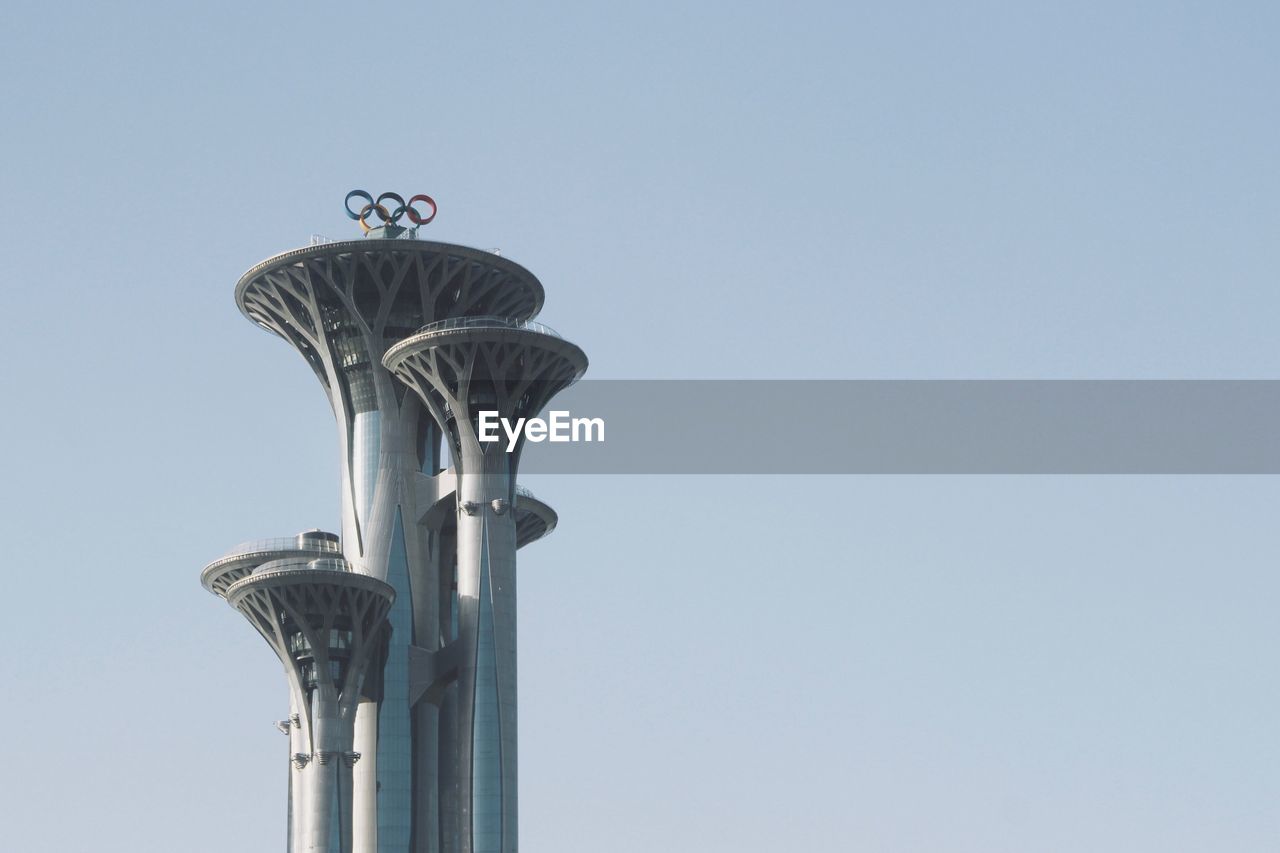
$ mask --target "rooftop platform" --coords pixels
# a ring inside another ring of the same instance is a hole
[[[341,548],[339,540],[335,534],[317,530],[309,530],[292,537],[256,540],[240,544],[206,566],[201,572],[201,583],[209,591],[225,599],[229,587],[262,566],[273,561],[290,558],[308,561],[323,558],[341,557]]]

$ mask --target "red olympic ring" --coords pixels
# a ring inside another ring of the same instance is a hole
[[[437,205],[431,197],[425,194],[419,194],[413,196],[408,202],[406,206],[406,212],[411,222],[417,225],[424,225],[429,223],[435,218],[437,211]],[[424,218],[413,207],[414,203],[419,201],[424,202],[430,206],[431,210],[430,215]]]

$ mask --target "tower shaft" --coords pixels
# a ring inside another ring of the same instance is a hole
[[[516,553],[519,538],[514,510],[518,498],[515,483],[522,442],[504,450],[498,442],[481,442],[476,423],[485,412],[510,420],[532,416],[587,368],[585,354],[544,327],[511,318],[476,317],[436,323],[388,350],[383,362],[416,393],[445,429],[457,474],[456,571],[458,592],[457,679],[457,718],[460,728],[453,768],[462,792],[457,820],[461,853],[513,853],[517,850]]]

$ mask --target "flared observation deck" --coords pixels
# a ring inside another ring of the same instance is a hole
[[[339,338],[362,333],[397,340],[439,320],[470,315],[501,315],[530,320],[543,306],[544,290],[538,279],[523,266],[490,252],[451,244],[415,239],[370,238],[326,243],[281,253],[253,266],[238,281],[235,292],[236,303],[248,319],[292,342],[320,374],[319,340],[322,332],[339,333]],[[361,355],[341,348],[335,355],[345,370],[355,367]]]
[[[230,585],[225,592],[228,603],[241,613],[269,644],[284,667],[291,694],[292,726],[284,729],[289,736],[293,769],[290,774],[290,850],[332,853],[353,849],[354,769],[361,756],[354,743],[355,710],[365,693],[364,684],[371,665],[375,669],[388,639],[387,616],[396,594],[392,586],[367,575],[353,573],[345,558],[334,556],[312,559],[289,557],[267,562]]]
[[[516,528],[517,548],[521,548],[548,535],[555,530],[558,523],[558,515],[551,506],[535,496],[531,491],[517,484],[514,491],[516,499],[514,508]]]
[[[319,530],[308,530],[300,533],[293,537],[262,539],[243,543],[231,549],[223,556],[208,564],[201,572],[201,582],[205,589],[225,599],[227,589],[237,581],[249,575],[265,564],[285,558],[296,558],[306,561],[328,557],[341,556],[339,537],[335,534]]]
[[[530,380],[553,381],[569,385],[580,379],[587,369],[588,361],[582,350],[549,326],[521,316],[505,315],[485,315],[447,318],[425,324],[412,335],[390,348],[384,358],[384,364],[405,379],[407,371],[400,369],[417,351],[461,345],[496,347],[506,344],[526,347],[536,354],[543,354],[536,364],[495,364],[491,357],[488,365],[477,359],[477,365],[496,368],[483,373],[481,378],[519,383]],[[540,376],[536,369],[553,360],[562,360],[564,365],[545,365],[554,372],[552,377]]]
[[[554,508],[538,497],[526,487],[517,484],[514,489],[515,499],[512,510],[516,527],[516,548],[522,548],[551,534],[558,524],[558,515]],[[432,502],[422,501],[420,505],[428,506],[419,522],[439,531],[445,536],[452,537],[456,535],[456,497],[454,491],[456,477],[452,471],[441,475],[444,480],[444,487],[439,490],[439,497]]]
[[[388,349],[382,363],[404,383],[415,390],[438,422],[445,426],[453,443],[454,459],[461,459],[465,449],[479,454],[477,417],[480,410],[494,410],[506,418],[533,417],[560,391],[578,381],[588,368],[586,353],[546,325],[516,316],[469,316],[441,320],[422,326],[416,333]],[[470,422],[469,428],[459,429],[458,417]],[[517,448],[512,461],[520,455]]]

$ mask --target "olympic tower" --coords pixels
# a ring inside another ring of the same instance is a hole
[[[494,253],[418,239],[418,228],[435,218],[435,203],[427,196],[372,195],[358,190],[348,194],[345,209],[364,231],[364,239],[321,243],[272,257],[246,272],[236,287],[236,302],[246,317],[290,343],[315,372],[333,408],[339,431],[341,536],[317,531],[241,546],[204,568],[202,583],[242,613],[267,640],[285,667],[290,697],[289,717],[277,724],[289,737],[289,853],[515,853],[518,847],[516,733],[516,550],[554,530],[557,514],[515,483],[520,447],[478,441],[475,421],[482,409],[510,418],[532,416],[587,368],[586,355],[542,325],[530,322],[543,305],[543,287],[530,272]]]

